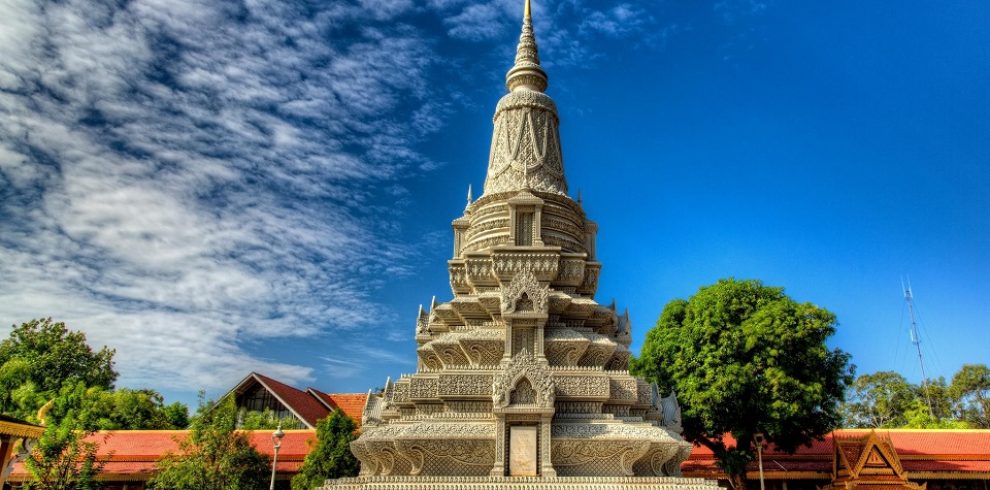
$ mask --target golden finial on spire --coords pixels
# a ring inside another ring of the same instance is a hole
[[[519,88],[544,92],[547,85],[547,76],[540,65],[537,46],[532,24],[530,0],[524,0],[524,13],[521,33],[517,47],[514,66],[509,71],[506,76],[506,85],[509,90],[513,91]]]

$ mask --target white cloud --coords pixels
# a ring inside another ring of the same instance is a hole
[[[622,3],[609,9],[590,12],[580,24],[579,29],[597,31],[613,37],[621,37],[635,33],[641,30],[645,24],[652,22],[652,17],[640,6],[627,3]]]
[[[121,7],[71,1],[39,8],[32,1],[3,0],[0,22],[0,206],[0,319],[12,323],[50,315],[86,332],[93,343],[115,346],[122,383],[187,391],[225,388],[251,370],[259,370],[294,383],[312,377],[311,367],[256,358],[243,349],[244,342],[272,336],[310,335],[325,329],[352,328],[389,314],[372,296],[375,285],[365,279],[379,271],[406,272],[395,264],[410,251],[380,230],[362,207],[409,170],[429,162],[413,148],[419,138],[440,126],[425,116],[432,112],[425,76],[433,54],[415,31],[368,25],[364,32],[348,40],[336,34],[337,20],[354,12],[304,12],[289,4],[257,2],[233,4],[140,0]],[[391,17],[409,9],[410,1],[365,1],[375,18]]]
[[[49,315],[87,333],[93,344],[115,346],[122,384],[185,391],[225,389],[254,369],[296,384],[313,377],[312,362],[262,359],[248,352],[247,345],[262,339],[311,336],[336,329],[352,329],[392,318],[389,309],[374,297],[383,275],[408,274],[415,251],[399,241],[395,213],[384,213],[379,203],[407,199],[403,178],[442,165],[417,152],[417,142],[441,129],[448,114],[467,100],[448,71],[478,62],[466,55],[437,60],[434,41],[406,21],[409,16],[439,15],[450,37],[480,41],[516,35],[522,1],[429,0],[424,10],[409,0],[361,0],[317,6],[277,1],[136,0],[119,4],[72,0],[44,5],[30,0],[0,0],[0,251],[0,320],[8,324]],[[576,0],[554,6],[534,5],[540,47],[552,52],[549,65],[588,62],[586,45],[593,36],[633,36],[646,28],[642,8],[629,3],[591,8]],[[411,363],[411,353],[358,345],[348,347],[348,360],[332,354],[325,360],[338,376],[374,362]],[[506,69],[514,45],[497,46],[506,52]],[[583,29],[575,19],[589,19]]]

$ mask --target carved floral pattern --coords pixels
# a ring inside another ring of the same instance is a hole
[[[537,407],[552,408],[555,400],[554,385],[553,381],[544,362],[540,361],[527,351],[522,351],[511,359],[509,363],[496,376],[492,388],[492,400],[495,408],[504,408],[509,405],[511,398],[511,391],[524,377],[528,380],[531,386],[537,393],[534,403]]]
[[[515,312],[517,303],[525,292],[529,300],[533,302],[534,309],[539,312],[546,312],[548,307],[549,290],[547,286],[540,285],[534,273],[530,271],[522,271],[515,275],[507,287],[503,287],[501,298],[501,309],[503,314],[506,314]]]

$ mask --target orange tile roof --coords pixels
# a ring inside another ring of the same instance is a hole
[[[145,480],[155,472],[157,463],[164,455],[180,453],[180,442],[189,436],[189,430],[158,431],[154,430],[138,430],[136,431],[110,431],[100,432],[89,436],[86,440],[98,443],[97,456],[106,462],[100,478],[106,480],[125,481]],[[277,472],[290,476],[298,472],[300,466],[316,440],[315,430],[286,430],[280,448]],[[271,458],[274,452],[273,443],[271,437],[272,431],[246,431],[250,442],[261,454]],[[23,463],[16,463],[10,477],[11,481],[24,481],[30,478]]]
[[[931,472],[944,473],[985,473],[990,475],[990,430],[947,430],[885,429],[876,431],[882,435],[889,436],[905,470],[909,473]],[[788,473],[801,472],[812,472],[820,474],[824,478],[830,478],[832,466],[833,437],[861,437],[869,433],[869,429],[840,429],[825,436],[823,441],[812,441],[811,445],[799,447],[795,454],[787,454],[771,446],[763,452],[764,468],[771,478],[785,478]],[[690,458],[682,464],[682,470],[686,475],[715,477],[722,474],[716,463],[712,451],[705,446],[695,445]],[[728,446],[735,443],[731,436],[727,435],[724,440]],[[757,462],[752,462],[748,471],[758,471]]]
[[[315,396],[331,409],[335,409],[339,408],[342,412],[353,420],[358,427],[360,427],[364,406],[368,395],[360,393],[340,393],[330,394],[322,392],[314,388],[308,388],[307,391]]]
[[[990,475],[990,430],[946,431],[893,430],[887,431],[909,476],[913,473],[923,474],[930,478],[958,473],[965,474]],[[94,434],[89,439],[99,444],[98,454],[109,459],[101,477],[108,480],[144,480],[154,472],[156,463],[165,454],[179,452],[179,442],[188,436],[188,431],[145,431],[111,431]],[[764,468],[769,479],[800,478],[830,479],[832,466],[832,434],[828,434],[824,441],[816,441],[809,447],[801,447],[796,454],[790,455],[771,448],[764,452]],[[305,456],[315,443],[315,430],[287,430],[279,454],[278,471],[284,475],[291,475],[297,472]],[[716,464],[712,451],[696,445],[691,456],[681,467],[685,475],[712,478],[723,476]],[[250,441],[258,451],[270,458],[273,453],[271,431],[248,431]],[[20,462],[11,475],[12,481],[24,481],[27,477],[25,467]],[[341,401],[356,407],[365,395],[343,395]],[[866,434],[866,430],[844,429],[835,432],[840,436]],[[755,461],[749,471],[758,471]],[[333,394],[327,396],[334,400],[341,395]]]

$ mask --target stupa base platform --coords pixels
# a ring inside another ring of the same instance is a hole
[[[405,476],[372,476],[328,480],[321,490],[632,490],[718,490],[717,481],[697,478],[669,477],[557,477],[553,478],[531,477],[427,477]]]

